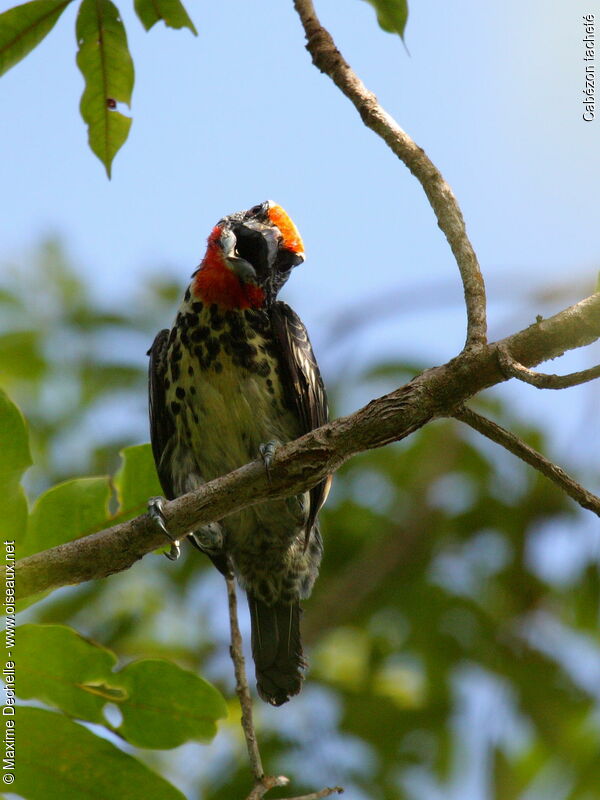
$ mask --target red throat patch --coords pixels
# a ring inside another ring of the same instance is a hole
[[[208,240],[208,246],[206,254],[192,284],[193,294],[209,306],[214,303],[228,310],[255,308],[259,307],[264,303],[265,295],[261,288],[252,284],[243,284],[231,269],[224,263],[223,254],[217,243],[222,229],[217,225],[213,230]]]

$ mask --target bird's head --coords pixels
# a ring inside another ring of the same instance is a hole
[[[287,280],[292,269],[304,260],[304,246],[296,226],[281,206],[271,201],[266,201],[246,211],[234,213],[220,220],[209,237],[206,255],[194,277],[193,294],[208,303],[216,303],[229,309],[269,306],[276,298],[279,291]]]

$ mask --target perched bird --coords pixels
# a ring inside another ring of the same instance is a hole
[[[276,446],[294,439],[327,421],[327,397],[306,329],[291,307],[275,298],[294,268],[304,260],[303,242],[294,223],[280,206],[268,201],[221,219],[210,234],[205,255],[186,292],[172,328],[159,332],[150,350],[150,416],[152,447],[160,482],[167,498],[172,499],[263,455],[267,470]],[[317,576],[323,549],[316,516],[329,490],[330,478],[304,494],[254,505],[188,535],[193,544],[208,555],[224,574],[230,563],[248,598],[252,630],[252,647],[259,696],[273,705],[280,705],[300,691],[305,667],[300,636],[300,599],[308,597]],[[162,527],[161,497],[150,501],[150,511]],[[178,546],[173,546],[171,558],[178,555]]]

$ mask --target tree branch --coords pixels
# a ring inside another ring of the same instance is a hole
[[[207,484],[195,491],[165,504],[164,511],[167,524],[172,534],[182,538],[190,531],[249,506],[278,497],[288,497],[307,490],[334,472],[353,455],[405,438],[434,418],[452,415],[463,403],[479,391],[506,380],[498,362],[498,348],[503,347],[521,364],[532,365],[562,355],[564,351],[587,345],[600,337],[600,292],[577,304],[502,341],[473,350],[465,350],[445,365],[427,370],[404,386],[373,401],[352,415],[334,421],[278,449],[274,457],[269,481],[261,461],[253,462]],[[145,554],[165,545],[164,536],[150,518],[145,514],[132,520],[20,560],[17,564],[17,589],[19,598],[67,585],[104,577],[129,568]]]
[[[486,437],[499,444],[543,474],[552,481],[581,506],[600,516],[600,498],[589,492],[573,479],[561,468],[550,461],[515,435],[469,408],[463,406],[453,412],[452,416],[468,425]]]
[[[525,367],[514,360],[505,348],[499,348],[498,353],[500,365],[506,377],[514,377],[539,389],[566,389],[593,380],[600,377],[600,365],[584,370],[564,375],[549,374],[539,373]]]
[[[252,700],[246,674],[242,638],[238,622],[236,588],[232,572],[225,577],[227,589],[231,637],[230,655],[233,662],[236,681],[236,692],[239,698],[242,715],[241,723],[247,747],[251,769],[254,779],[254,785],[246,800],[260,800],[271,788],[286,786],[289,782],[288,777],[265,775],[259,750],[253,719]],[[288,798],[288,800],[318,800],[343,791],[339,786],[332,788],[325,788],[302,797]]]
[[[239,627],[237,612],[237,604],[235,580],[232,572],[225,577],[228,597],[231,639],[230,654],[233,662],[236,681],[236,690],[240,703],[242,715],[241,725],[245,736],[249,759],[252,771],[256,784],[262,784],[265,777],[253,722],[252,702],[246,674],[241,633]],[[273,785],[285,785],[286,780]]]
[[[355,106],[364,124],[381,137],[421,184],[437,218],[438,225],[445,235],[457,262],[463,284],[467,313],[467,333],[466,346],[483,346],[487,340],[486,307],[485,285],[474,250],[467,235],[464,219],[452,190],[428,156],[379,104],[375,95],[367,89],[342,56],[329,33],[320,23],[311,0],[293,0],[303,26],[307,41],[307,47],[317,68],[328,76]]]

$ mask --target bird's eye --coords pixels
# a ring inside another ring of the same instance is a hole
[[[254,217],[260,215],[263,211],[264,204],[262,203],[254,206],[247,212],[249,216]]]

